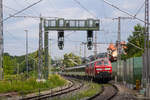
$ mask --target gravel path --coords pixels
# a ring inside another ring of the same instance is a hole
[[[117,87],[119,91],[118,94],[111,100],[137,100],[135,96],[134,95],[135,91],[132,90],[127,88],[122,85],[116,84]]]

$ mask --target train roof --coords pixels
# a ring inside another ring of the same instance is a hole
[[[98,59],[97,59],[93,61],[88,63],[88,64],[93,63],[97,61],[103,61],[101,60],[105,61],[109,61],[109,59],[107,58],[100,58]]]
[[[85,68],[86,66],[87,65],[93,63],[97,61],[103,61],[101,60],[108,61],[110,60],[106,58],[101,58],[96,60],[95,60],[91,62],[89,62],[89,63],[84,65],[78,66],[67,68],[65,68],[65,70],[69,70],[76,69]]]
[[[78,66],[67,68],[65,68],[65,70],[69,70],[76,69],[85,68],[87,66],[85,65],[80,65],[82,66]]]

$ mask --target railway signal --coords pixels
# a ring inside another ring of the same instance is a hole
[[[87,47],[90,51],[92,49],[93,45],[93,31],[92,30],[88,30],[87,33]]]
[[[60,50],[63,50],[64,46],[64,31],[58,31],[58,46]]]

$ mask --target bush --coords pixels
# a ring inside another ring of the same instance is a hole
[[[50,75],[48,80],[45,82],[36,82],[36,79],[31,77],[31,78],[22,80],[21,77],[25,77],[22,75],[21,76],[20,75],[17,79],[16,76],[9,76],[5,77],[5,80],[4,81],[0,81],[0,93],[14,92],[18,92],[20,94],[25,94],[33,92],[37,92],[40,88],[40,90],[44,90],[57,87],[59,86],[63,86],[66,82],[66,80],[65,80],[61,77],[58,75]]]

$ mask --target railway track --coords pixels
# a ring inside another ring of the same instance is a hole
[[[69,86],[65,88],[61,89],[57,91],[51,91],[50,93],[38,95],[36,96],[28,97],[20,99],[21,100],[43,100],[54,97],[59,96],[63,94],[66,94],[72,92],[81,88],[82,86],[83,88],[84,83],[80,80],[71,80],[69,78],[69,81],[71,81],[72,84]]]
[[[91,97],[86,98],[88,99],[82,99],[85,100],[137,100],[135,96],[133,95],[135,94],[130,93],[124,88],[121,87],[117,85],[113,85],[116,84],[112,81],[108,84],[103,84],[102,87],[102,91],[101,91],[93,96]],[[68,76],[70,77],[77,78],[77,79],[89,81],[90,80],[84,77],[81,77],[77,76],[79,77],[72,76]]]
[[[102,89],[103,90],[92,97],[91,97],[86,100],[111,100],[112,99],[117,95],[118,91],[117,87],[112,84],[109,86],[104,86],[103,84]]]
[[[110,83],[108,86],[104,86],[107,84],[103,84],[102,87],[102,91],[101,91],[93,96],[88,98],[88,99],[85,100],[111,100],[112,99],[117,95],[118,91],[117,87],[114,85],[112,84],[114,83]],[[90,79],[79,77],[77,77],[69,76],[75,78],[82,80],[88,80]],[[67,75],[67,77],[68,77],[68,76]],[[96,83],[97,83],[97,82],[96,81]]]

